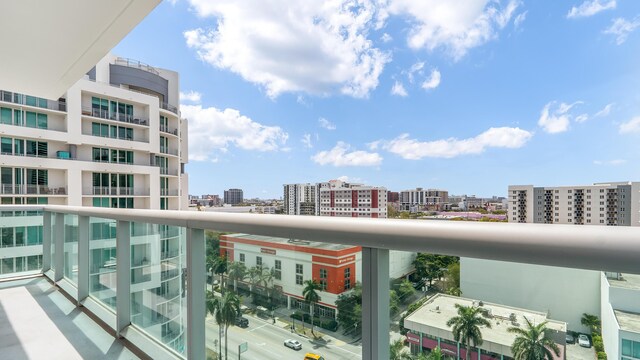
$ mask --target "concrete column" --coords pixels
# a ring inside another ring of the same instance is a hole
[[[291,296],[287,295],[287,309],[289,309],[290,311],[291,307]]]
[[[120,332],[130,325],[131,321],[131,303],[130,282],[131,278],[130,241],[130,222],[118,220],[116,227],[116,308],[116,332],[119,337]]]
[[[457,346],[457,359],[461,358],[460,357],[460,344],[458,341]]]
[[[205,298],[205,287],[203,286],[206,282],[205,243],[205,237],[204,230],[200,229],[187,229],[187,240],[186,244],[187,258],[187,325],[187,359],[203,359],[206,357],[205,342],[205,319],[206,315]]]
[[[55,224],[53,229],[53,233],[52,244],[54,246],[55,250],[54,258],[52,259],[55,269],[54,277],[54,281],[59,281],[63,278],[64,274],[64,243],[65,239],[64,228],[64,214],[56,213],[55,216]]]
[[[421,331],[419,334],[419,342],[420,350],[418,351],[422,352],[423,348],[423,335]]]
[[[90,274],[89,263],[90,254],[89,245],[89,216],[78,216],[78,291],[78,304],[89,295],[89,272]]]
[[[43,212],[43,253],[42,272],[44,273],[51,269],[51,263],[52,229],[51,225],[52,221],[52,213],[47,211]]]
[[[362,349],[363,359],[374,360],[385,360],[389,359],[389,320],[389,251],[385,249],[379,249],[363,247],[362,250],[362,322],[363,326],[362,333]]]

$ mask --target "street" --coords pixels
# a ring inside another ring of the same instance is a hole
[[[249,327],[245,329],[233,326],[228,329],[228,351],[229,359],[238,359],[238,345],[244,342],[248,342],[248,351],[243,353],[240,359],[274,360],[303,359],[307,352],[315,353],[323,356],[326,360],[347,359],[361,359],[361,347],[353,345],[325,336],[326,340],[314,341],[290,332],[282,322],[277,322],[277,325],[273,325],[270,320],[266,321],[255,317],[245,315],[249,320]],[[212,317],[207,317],[206,322],[206,346],[216,351],[219,349],[215,345],[218,339],[218,327]],[[283,346],[284,340],[291,338],[302,342],[302,349],[297,351]],[[224,336],[222,342],[222,351],[224,355]]]

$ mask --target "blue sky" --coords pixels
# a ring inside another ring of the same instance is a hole
[[[178,0],[162,3],[115,48],[113,53],[180,72],[182,113],[190,122],[189,193],[194,194],[222,194],[224,189],[238,187],[245,190],[245,197],[281,197],[284,183],[324,181],[341,177],[397,191],[417,187],[446,189],[455,194],[504,195],[509,184],[563,185],[610,181],[640,180],[640,2],[633,0],[511,1],[364,0],[320,1]]]

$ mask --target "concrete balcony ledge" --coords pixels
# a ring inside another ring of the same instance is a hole
[[[0,340],[1,358],[10,359],[140,359],[141,357],[125,346],[124,341],[115,338],[72,302],[44,277],[39,276],[0,282]]]

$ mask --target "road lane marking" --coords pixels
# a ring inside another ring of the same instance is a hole
[[[257,330],[261,328],[267,326],[265,325],[269,325],[265,323],[265,324],[262,325],[254,328],[250,330],[248,331],[250,332],[254,332],[252,331]]]

